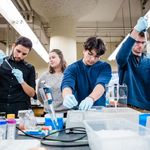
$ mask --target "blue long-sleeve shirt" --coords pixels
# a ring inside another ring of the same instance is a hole
[[[136,57],[132,52],[132,48],[135,42],[134,38],[128,37],[126,41],[124,42],[117,55],[116,58],[118,64],[119,70],[119,80],[127,85],[128,89],[128,101],[127,99],[128,104],[138,107],[142,109],[150,110],[150,58],[143,54],[140,58],[138,63]]]
[[[78,101],[79,103],[87,97],[93,91],[94,87],[98,84],[100,84],[104,86],[110,81],[111,77],[111,68],[109,64],[105,62],[99,61],[93,65],[91,66],[85,65],[82,60],[80,60],[70,65],[66,68],[61,86],[61,90],[62,90],[66,87],[70,87],[72,89],[73,93]],[[105,93],[93,104],[96,105],[100,105],[105,106]]]

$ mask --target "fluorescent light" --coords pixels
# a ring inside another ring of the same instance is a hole
[[[49,62],[49,58],[48,53],[42,45],[39,40],[29,26],[24,19],[20,13],[14,5],[11,0],[1,0],[0,8],[0,12],[5,19],[9,22],[11,26],[13,26],[16,31],[22,36],[28,37],[32,41],[33,45],[33,49],[42,57],[44,61],[48,63]]]
[[[108,58],[109,61],[117,59],[116,58],[116,56],[119,50],[124,42],[129,36],[129,33],[124,39],[117,47],[114,51]],[[150,26],[150,10],[149,10],[144,17],[146,17],[148,20],[148,29]]]

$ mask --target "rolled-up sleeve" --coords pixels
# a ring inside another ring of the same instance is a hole
[[[101,69],[101,71],[97,79],[96,83],[97,84],[95,85],[100,84],[104,86],[109,83],[110,80],[112,75],[111,74],[111,66],[107,63],[105,63]]]
[[[69,66],[68,66],[64,72],[63,81],[62,79],[61,88],[61,92],[64,88],[69,87],[73,90],[75,89],[76,74],[75,70],[75,66],[71,65]]]

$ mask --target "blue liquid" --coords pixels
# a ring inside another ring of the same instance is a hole
[[[55,129],[56,129],[51,119],[52,118],[45,118],[45,126],[52,126],[53,131]],[[63,129],[63,123],[64,125],[63,120],[63,118],[57,118],[58,126],[59,131],[61,129]]]

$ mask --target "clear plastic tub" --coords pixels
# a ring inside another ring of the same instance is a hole
[[[113,119],[109,119],[91,120],[84,120],[84,124],[87,132],[90,149],[93,150],[135,150],[133,149],[140,150],[149,150],[150,144],[150,131],[149,129],[142,126],[136,124],[132,122],[125,119],[117,118]]]
[[[113,108],[115,107],[110,108],[106,108],[108,107],[98,110],[92,110],[86,111],[74,110],[68,111],[67,116],[66,124],[66,128],[75,127],[84,127],[83,120],[88,120],[99,119],[103,119],[110,118],[108,119],[117,118],[124,118],[138,124],[139,122],[139,114],[141,114],[141,113],[133,109],[125,107],[123,107],[125,108],[121,107]]]

